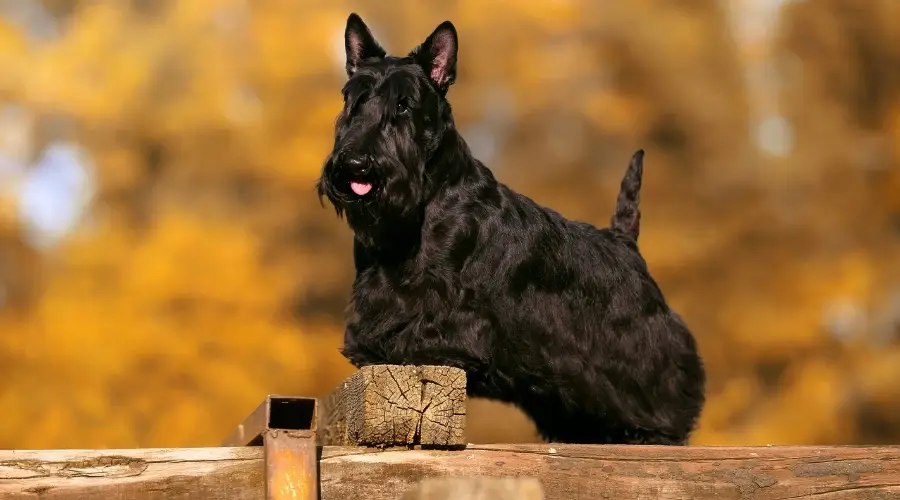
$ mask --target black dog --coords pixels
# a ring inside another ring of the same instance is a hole
[[[598,229],[586,223],[571,221],[498,183],[488,168],[474,158],[457,130],[445,95],[456,76],[458,36],[451,22],[445,22],[406,57],[387,56],[358,15],[351,14],[345,32],[347,82],[343,89],[345,105],[336,122],[335,148],[325,163],[317,188],[320,197],[326,196],[355,232],[354,255],[356,273],[343,353],[356,366],[376,364],[431,364],[457,366],[467,371],[469,394],[513,403],[526,411],[546,439],[560,442],[685,444],[704,404],[705,373],[691,333],[666,303],[637,248],[643,151],[636,152],[624,179],[611,229]]]

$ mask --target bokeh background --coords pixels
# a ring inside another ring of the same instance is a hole
[[[344,1],[340,0],[0,0],[0,448],[132,447],[216,445],[267,393],[321,396],[354,370],[340,355],[343,313],[353,275],[350,231],[315,198],[312,186],[330,146],[344,78],[342,36],[347,13],[358,11],[391,53],[406,53],[444,19],[453,20],[461,36],[459,80],[449,94],[465,139],[502,181],[573,218],[606,225],[627,160],[636,148],[647,149],[641,249],[668,299],[694,329],[709,371],[709,400],[693,444],[780,444],[895,443],[900,441],[900,4],[897,0],[455,0]],[[533,426],[515,409],[481,400],[470,402],[469,442],[535,441]]]

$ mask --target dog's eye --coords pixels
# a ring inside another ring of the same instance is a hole
[[[398,101],[396,110],[398,115],[404,115],[409,112],[409,108],[405,100],[402,100]]]

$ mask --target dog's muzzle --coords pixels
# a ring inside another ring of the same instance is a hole
[[[371,160],[368,155],[345,151],[340,153],[335,162],[339,169],[342,178],[347,182],[350,189],[353,193],[359,196],[364,196],[372,191],[373,185],[369,176],[371,169]]]

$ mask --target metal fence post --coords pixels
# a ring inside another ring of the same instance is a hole
[[[232,433],[224,442],[222,446],[264,446],[266,475],[266,500],[318,500],[316,431],[317,399],[311,398],[269,395]]]

